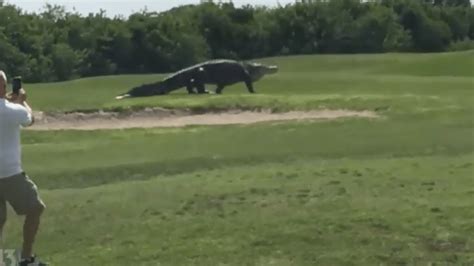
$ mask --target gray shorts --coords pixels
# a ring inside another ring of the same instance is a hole
[[[33,209],[44,205],[38,194],[37,187],[33,181],[23,172],[23,173],[10,177],[0,179],[0,224],[6,222],[6,202],[8,202],[12,207],[18,215],[26,215],[29,211]]]

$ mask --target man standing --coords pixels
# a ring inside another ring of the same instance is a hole
[[[40,222],[40,217],[45,208],[44,204],[40,198],[36,186],[23,171],[21,164],[20,128],[32,125],[34,121],[33,115],[30,107],[26,101],[26,93],[22,88],[18,94],[7,94],[7,78],[4,72],[0,70],[0,237],[7,218],[6,207],[6,201],[10,204],[17,214],[26,216],[23,228],[23,247],[21,257],[20,266],[43,266],[47,264],[39,262],[33,254],[33,246]]]

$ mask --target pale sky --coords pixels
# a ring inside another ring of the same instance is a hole
[[[122,0],[35,0],[7,0],[3,2],[15,5],[28,12],[37,12],[41,11],[46,3],[65,6],[67,11],[73,11],[73,7],[79,13],[86,15],[90,12],[94,13],[98,13],[100,9],[104,9],[106,11],[106,15],[112,17],[119,14],[126,16],[126,17],[132,13],[142,11],[146,5],[148,11],[162,11],[167,10],[173,7],[185,4],[195,4],[201,2],[198,0],[128,0],[130,1]],[[237,6],[248,4],[255,5],[265,5],[273,7],[279,4],[284,5],[295,2],[294,0],[234,0],[233,3]]]

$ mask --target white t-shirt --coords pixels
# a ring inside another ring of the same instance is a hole
[[[0,179],[18,174],[22,172],[21,161],[20,132],[20,126],[29,126],[32,122],[32,117],[24,106],[10,102],[4,99],[0,98]]]

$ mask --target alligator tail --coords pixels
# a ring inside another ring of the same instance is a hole
[[[116,100],[120,100],[128,98],[132,97],[131,96],[131,95],[127,93],[125,94],[119,95],[115,97]]]

